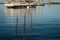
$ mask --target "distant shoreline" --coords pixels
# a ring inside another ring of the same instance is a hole
[[[60,3],[56,2],[52,2],[48,3],[43,3],[46,4],[60,4]]]
[[[0,4],[4,4],[5,3],[0,3]]]
[[[46,4],[60,4],[59,2],[51,2],[49,3],[43,3]],[[4,4],[5,3],[0,3],[0,4]]]

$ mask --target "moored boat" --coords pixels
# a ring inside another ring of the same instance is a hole
[[[38,6],[43,6],[45,4],[41,3],[38,3],[34,1],[30,0],[32,1],[27,0],[23,1],[19,0],[21,1],[9,1],[5,3],[5,6],[12,8],[21,7],[29,7],[27,6],[31,7]]]

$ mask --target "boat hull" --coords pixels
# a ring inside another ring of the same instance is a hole
[[[27,3],[23,4],[19,3],[9,3],[4,5],[8,7],[8,8],[12,7],[10,8],[22,7],[28,7],[26,6],[33,7],[40,6],[44,6],[44,4],[42,3]]]

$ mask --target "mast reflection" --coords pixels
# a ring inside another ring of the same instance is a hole
[[[16,22],[15,25],[17,25],[13,28],[15,28],[15,33],[14,31],[15,36],[15,40],[18,40],[18,34],[19,36],[18,29],[18,25],[19,21],[18,23],[19,19],[19,16],[24,13],[25,9],[17,9],[19,8],[15,9],[11,8],[6,8],[5,11],[5,15],[8,17],[6,18],[11,17],[8,19],[12,19],[13,21],[14,17],[16,21],[14,22]],[[24,22],[24,26],[25,26],[25,20]],[[25,32],[23,32],[24,34],[25,34]],[[25,29],[26,28],[24,28],[24,29]],[[23,31],[24,31],[24,30],[23,29]],[[24,36],[25,36],[25,35],[24,35]]]
[[[33,32],[32,28],[33,30],[32,21],[32,16],[34,11],[35,13],[36,9],[34,8],[30,8],[26,10],[27,14],[26,12],[27,16],[27,20],[28,18],[27,22],[29,22],[30,26],[29,25],[30,33],[29,31],[30,39],[27,40],[34,40],[32,38]]]
[[[24,18],[23,29],[22,28],[23,32],[22,30],[23,36],[23,40],[26,40],[25,36],[26,38],[25,34],[26,32],[25,31],[26,19],[26,13],[24,13]]]
[[[20,19],[18,19],[22,16],[20,15],[25,15],[23,16],[22,17],[23,21],[24,19],[22,27],[22,32],[23,40],[26,40],[26,33],[25,29],[26,31],[25,25],[26,27],[26,21],[27,23],[26,18],[26,17],[29,18],[30,16],[30,39],[32,39],[32,14],[35,10],[35,8],[28,8],[30,9],[24,8],[19,8],[15,9],[11,8],[6,8],[5,11],[5,16],[9,17],[9,19],[12,19],[14,21],[13,19],[15,18],[16,22],[15,20],[16,23],[14,24],[16,25],[15,28],[15,32],[12,33],[15,33],[15,40],[18,40],[19,37],[18,36],[20,35],[18,31],[18,26]],[[29,17],[26,16],[30,15],[29,16]]]
[[[29,11],[30,15],[30,40],[32,40],[32,30],[33,32],[32,27],[32,13],[30,12]]]

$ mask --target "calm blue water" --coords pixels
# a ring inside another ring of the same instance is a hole
[[[0,4],[0,40],[60,40],[60,5],[48,5],[50,6],[46,5],[42,7],[43,6],[39,7],[26,9],[27,8],[12,9],[14,8],[7,8],[3,5]]]

